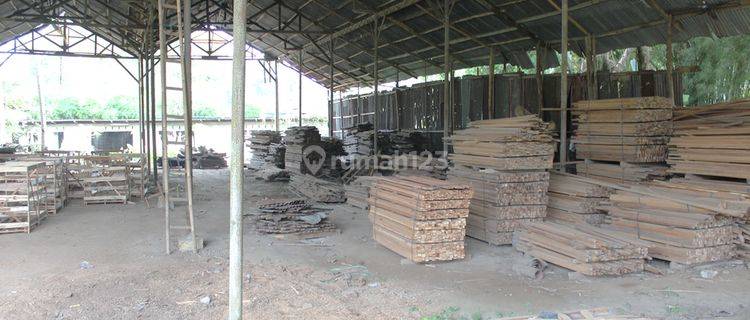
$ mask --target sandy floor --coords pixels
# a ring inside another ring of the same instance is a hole
[[[541,280],[529,280],[515,273],[512,265],[523,261],[521,254],[508,247],[493,247],[472,239],[468,240],[469,257],[463,261],[423,265],[411,264],[371,240],[368,220],[364,212],[341,205],[335,207],[333,219],[342,232],[327,237],[305,240],[258,235],[245,223],[245,314],[255,319],[415,319],[431,316],[435,319],[491,319],[503,316],[533,314],[546,310],[566,310],[595,307],[609,307],[617,312],[671,319],[750,319],[750,273],[743,262],[727,263],[705,267],[720,272],[712,279],[701,279],[700,269],[668,270],[665,276],[642,274],[616,278],[593,279],[570,276],[564,269],[554,268]],[[0,235],[0,319],[225,319],[228,252],[228,171],[218,170],[196,172],[198,234],[206,239],[206,248],[196,255],[180,253],[164,254],[162,209],[148,207],[142,202],[124,206],[93,205],[86,207],[73,203],[58,215],[50,218],[31,234]],[[247,211],[253,210],[252,204],[271,195],[276,198],[292,197],[283,183],[263,183],[248,179],[245,192]]]

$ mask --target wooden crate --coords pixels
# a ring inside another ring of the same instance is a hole
[[[93,167],[83,170],[86,177],[82,179],[84,188],[84,198],[83,196],[84,205],[95,204],[108,204],[112,203],[127,204],[131,194],[129,171],[128,166],[112,166],[110,167]]]
[[[0,233],[30,232],[34,228],[40,224],[47,214],[46,174],[42,173],[46,167],[44,162],[23,162],[18,161],[0,164]]]

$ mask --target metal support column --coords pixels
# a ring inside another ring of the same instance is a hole
[[[243,176],[244,154],[245,80],[245,56],[246,32],[234,32],[233,51],[232,84],[232,108],[231,131],[230,168],[230,204],[229,251],[229,288],[228,292],[229,320],[242,320],[242,300],[243,274],[242,270],[243,254],[243,227],[242,223],[243,213],[243,193],[244,185]],[[234,0],[233,23],[233,30],[246,30],[247,8],[245,0]]]
[[[299,103],[298,116],[298,125],[302,127],[302,77],[303,69],[302,71],[303,65],[303,51],[300,47],[298,59],[298,99]]]
[[[561,89],[560,126],[560,163],[563,173],[566,169],[567,157],[567,112],[568,84],[567,85],[568,68],[568,0],[561,0],[562,4],[561,12],[562,16],[561,21],[562,26],[561,59]]]
[[[675,98],[673,72],[674,74],[673,55],[673,17],[670,13],[667,20],[667,31],[666,54],[666,76],[667,84],[668,96],[673,102]]]
[[[139,153],[144,154],[145,152],[145,141],[144,118],[144,80],[143,76],[144,70],[144,62],[143,58],[140,54],[138,57],[138,91],[139,113],[138,117],[139,131]]]
[[[330,78],[329,97],[330,97],[328,114],[329,122],[329,137],[333,138],[334,134],[333,108],[334,88],[334,40],[332,36],[329,42],[329,49],[330,71]],[[338,129],[343,130],[342,127]]]
[[[274,66],[275,72],[275,126],[275,131],[278,132],[280,131],[279,106],[279,82],[278,61],[278,57],[275,61],[275,68]]]
[[[182,86],[185,135],[184,147],[185,153],[185,193],[187,205],[186,217],[188,222],[190,232],[189,235],[191,242],[193,252],[197,252],[197,247],[195,231],[193,188],[193,165],[192,161],[193,147],[192,112],[192,82],[191,51],[192,43],[191,39],[192,29],[192,9],[191,0],[177,0],[178,6],[182,1],[182,25],[180,47],[181,45],[182,71]]]
[[[373,121],[374,133],[374,137],[373,142],[374,150],[373,154],[379,155],[378,139],[379,123],[379,90],[378,86],[379,82],[379,66],[378,62],[379,58],[379,49],[380,21],[376,18],[374,22],[374,31],[373,35],[374,51],[374,69],[373,73],[374,79],[374,89],[373,96],[374,116]]]
[[[495,55],[494,47],[490,47],[489,50],[488,76],[487,114],[488,119],[493,119],[494,103],[494,93],[495,59],[494,61]]]
[[[443,8],[444,46],[444,77],[443,118],[443,150],[446,157],[448,153],[448,143],[446,139],[452,134],[452,126],[453,106],[451,102],[451,74],[450,51],[450,21],[449,21],[451,9],[453,2],[452,0],[444,0]]]

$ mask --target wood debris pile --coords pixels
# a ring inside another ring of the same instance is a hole
[[[750,180],[750,99],[699,107],[684,108],[675,113],[675,133],[670,142],[669,158],[668,162],[671,166],[670,171],[675,173],[696,174],[743,179]]]
[[[249,164],[249,167],[256,170],[261,168],[266,164],[271,164],[278,165],[277,160],[279,159],[278,152],[285,152],[277,147],[281,145],[281,134],[273,130],[254,130],[250,132],[250,137],[247,139],[248,145],[252,152]],[[281,167],[283,169],[283,161],[281,161]],[[281,158],[283,160],[283,154]]]
[[[269,234],[299,234],[325,232],[337,230],[335,226],[328,218],[328,212],[319,208],[315,208],[309,203],[304,200],[292,200],[290,201],[278,202],[266,204],[259,206],[259,212],[252,214],[253,222],[254,226],[259,232]]]
[[[346,197],[344,189],[341,184],[326,181],[307,174],[293,174],[289,185],[292,190],[301,195],[314,201],[326,203],[342,203],[346,201]]]
[[[549,222],[539,222],[525,223],[517,232],[514,244],[516,249],[534,257],[577,272],[589,276],[597,276],[620,275],[643,271],[649,250],[646,246],[638,241],[629,240],[613,231],[585,224],[567,224],[547,221]]]
[[[448,156],[453,164],[448,173],[448,181],[473,186],[474,194],[471,203],[471,212],[467,222],[467,235],[496,245],[511,244],[513,232],[522,222],[541,221],[545,215],[548,198],[549,173],[546,171],[551,168],[554,155],[554,141],[550,131],[552,127],[535,116],[524,116],[512,118],[487,120],[471,122],[468,129],[458,131],[449,139],[456,153]]]
[[[203,146],[199,146],[197,154],[196,152],[193,153],[193,157],[196,169],[219,169],[227,167],[226,157],[226,153],[218,153],[211,149],[207,148]]]
[[[566,174],[562,174],[552,172],[550,177],[549,190],[549,201],[547,211],[547,217],[571,223],[586,223],[596,225],[602,224],[606,215],[605,211],[601,209],[601,205],[608,200],[612,189],[597,183],[597,180]]]
[[[373,224],[373,236],[377,242],[395,252],[415,262],[443,261],[465,258],[464,243],[465,230],[472,190],[468,185],[455,184],[440,180],[423,177],[390,177],[380,179],[371,187],[369,201],[370,218]]]
[[[632,238],[642,240],[648,244],[650,256],[660,259],[688,265],[719,261],[729,259],[736,255],[736,245],[738,234],[735,224],[735,219],[746,219],[750,214],[750,199],[745,195],[729,191],[721,191],[714,187],[707,188],[691,181],[678,179],[670,182],[654,182],[642,185],[631,185],[610,195],[610,202],[602,208],[608,211],[610,223],[609,227],[622,232]]]
[[[574,123],[576,127],[573,141],[576,146],[576,154],[578,158],[607,161],[620,161],[636,163],[645,163],[664,162],[667,157],[667,144],[672,131],[673,102],[669,98],[657,97],[642,97],[640,98],[627,98],[579,101],[573,104]]]

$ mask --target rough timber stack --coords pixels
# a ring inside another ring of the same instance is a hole
[[[653,171],[652,175],[664,174],[660,166],[655,164],[664,162],[667,158],[667,145],[672,129],[673,103],[670,99],[661,97],[642,97],[640,98],[629,98],[579,101],[573,104],[574,125],[576,125],[575,134],[572,140],[575,144],[577,158],[588,160],[583,164],[577,165],[578,173],[585,175],[591,175],[623,180],[629,177],[626,171]],[[596,167],[594,161],[604,161],[610,163],[601,163]]]
[[[643,271],[648,253],[648,249],[642,242],[625,239],[612,231],[584,224],[567,224],[552,222],[525,223],[517,232],[514,247],[518,250],[534,257],[589,276],[596,276],[619,275]]]
[[[358,176],[350,183],[344,186],[346,197],[346,203],[354,207],[362,209],[369,209],[368,201],[370,188],[378,179],[382,179],[382,177],[376,176]]]
[[[346,159],[351,160],[372,155],[373,149],[373,136],[374,132],[372,123],[365,123],[363,124],[359,124],[353,127],[346,129],[347,133],[346,137],[344,139],[344,150],[347,154]]]
[[[535,116],[524,116],[512,118],[486,120],[471,122],[468,129],[457,131],[449,140],[453,146],[455,153],[448,156],[453,165],[448,172],[448,181],[471,185],[475,191],[471,203],[470,214],[467,221],[467,235],[496,245],[511,244],[513,231],[523,222],[540,221],[545,217],[548,198],[549,174],[547,170],[552,167],[554,154],[554,141],[550,132],[551,126]]]
[[[251,136],[247,140],[249,143],[249,147],[252,151],[252,155],[249,165],[251,169],[259,169],[267,164],[271,164],[272,166],[276,166],[276,160],[278,157],[275,153],[279,149],[272,146],[281,142],[281,137],[280,133],[272,130],[255,130],[251,132]]]
[[[443,261],[465,258],[464,242],[466,222],[472,190],[468,185],[455,184],[440,180],[423,177],[391,177],[377,180],[370,190],[369,206],[370,218],[373,224],[373,236],[378,243],[415,262]]]
[[[597,180],[573,175],[552,172],[550,177],[549,192],[549,201],[547,211],[547,217],[571,223],[586,223],[596,225],[603,224],[606,213],[600,206],[607,201],[612,190],[609,188],[600,184]]]
[[[622,232],[631,238],[642,240],[649,245],[649,255],[656,258],[686,265],[705,263],[729,259],[736,255],[736,244],[738,231],[735,225],[735,219],[746,219],[750,214],[750,199],[744,195],[728,191],[721,191],[680,179],[668,182],[653,182],[641,185],[632,185],[615,191],[610,197],[610,203],[604,207],[608,212],[611,223],[608,227]]]
[[[320,134],[317,128],[313,126],[289,127],[285,132],[285,136],[283,140],[286,146],[285,155],[285,168],[296,173],[306,173],[310,172],[303,161],[303,152],[306,147],[320,144],[321,139]]]

